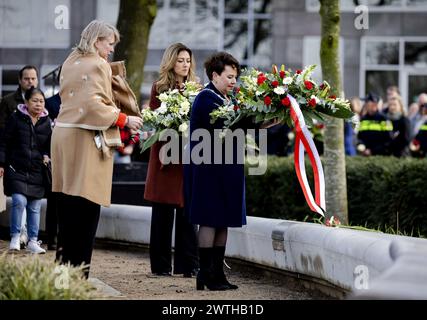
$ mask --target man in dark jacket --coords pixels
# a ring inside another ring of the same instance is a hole
[[[0,103],[0,135],[2,134],[5,127],[7,121],[10,116],[16,109],[19,104],[24,104],[24,93],[32,87],[38,87],[38,72],[36,66],[27,65],[22,68],[19,72],[19,85],[18,89],[14,92],[4,96]]]

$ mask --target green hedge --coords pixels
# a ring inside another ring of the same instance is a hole
[[[400,233],[427,236],[427,198],[426,194],[427,176],[427,159],[399,159],[392,157],[348,157],[346,161],[349,219],[351,225],[365,226],[385,231],[389,228]],[[280,158],[276,157],[269,157],[267,172],[260,176],[247,176],[246,185],[247,207],[248,215],[302,221],[309,217],[318,218],[317,214],[311,211],[306,203],[294,169],[293,157]],[[312,171],[307,160],[306,165],[309,181],[312,182]]]

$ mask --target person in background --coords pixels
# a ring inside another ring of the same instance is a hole
[[[350,105],[351,109],[354,113],[357,120],[357,126],[353,128],[353,124],[351,122],[347,121],[344,122],[344,136],[345,154],[349,156],[353,156],[357,155],[356,146],[356,139],[360,121],[360,115],[362,107],[360,99],[357,97],[352,97],[350,100]]]
[[[175,247],[173,265],[173,274],[182,274],[186,277],[190,277],[196,274],[198,267],[197,239],[195,226],[190,223],[184,213],[183,169],[182,164],[173,164],[163,165],[160,160],[159,154],[162,144],[158,142],[151,146],[144,198],[152,203],[152,215],[150,237],[150,262],[152,274],[162,276],[170,276],[172,271],[171,254],[172,231],[175,215]],[[195,72],[196,68],[194,57],[191,50],[181,43],[174,43],[165,50],[161,63],[159,79],[153,83],[149,105],[152,110],[159,108],[161,103],[158,97],[160,93],[176,88],[181,89],[185,81],[199,82]]]
[[[411,133],[411,139],[413,139],[418,133],[419,129],[424,122],[423,115],[424,110],[422,110],[422,106],[426,104],[427,104],[427,94],[425,93],[421,93],[418,97],[417,103],[411,104],[410,111],[408,115],[409,121],[410,121]]]
[[[388,100],[388,104],[387,113],[385,113],[386,118],[391,121],[393,126],[392,135],[392,139],[390,143],[390,150],[391,154],[397,157],[408,156],[409,154],[410,130],[410,125],[409,121],[405,115],[405,109],[402,102],[400,96],[395,96]]]
[[[7,95],[3,97],[0,103],[0,136],[6,125],[7,121],[11,114],[17,110],[17,106],[25,103],[25,94],[29,89],[33,87],[38,88],[38,71],[36,67],[31,65],[25,65],[19,72],[19,77],[18,79],[19,85],[16,91]]]
[[[25,208],[27,213],[27,224],[29,241],[27,245],[27,251],[38,254],[45,252],[38,241],[41,201],[45,193],[43,173],[43,166],[49,161],[51,130],[51,123],[47,112],[44,107],[46,98],[41,90],[31,87],[25,94],[25,104],[18,105],[17,112],[13,113],[8,120],[2,137],[0,141],[0,176],[4,176],[4,189],[7,196],[12,196],[12,206],[10,214],[10,231],[11,237],[10,250],[20,251],[20,237],[22,216]]]
[[[387,92],[386,102],[383,107],[382,112],[387,113],[388,105],[391,99],[397,98],[401,98],[400,91],[398,87],[394,85],[387,87],[386,94]],[[405,111],[406,113],[406,110]]]
[[[17,110],[17,106],[25,103],[25,92],[29,90],[32,87],[38,87],[38,71],[36,67],[32,65],[26,65],[19,71],[18,75],[18,79],[19,85],[16,91],[5,96],[1,99],[0,104],[0,137],[11,114]],[[24,209],[24,213],[22,221],[23,224],[21,228],[21,244],[25,246],[28,241],[28,238],[26,226],[26,213]],[[6,198],[3,194],[3,190],[0,190],[2,197],[3,207],[6,208]],[[0,184],[3,188],[2,178],[0,178]]]
[[[393,124],[380,112],[378,107],[381,102],[379,96],[373,93],[368,93],[368,95],[364,98],[365,102],[363,109],[366,113],[361,117],[358,135],[357,149],[363,156],[378,155],[390,155],[389,146],[392,138]]]
[[[415,136],[411,143],[411,150],[414,156],[419,157],[426,157],[427,153],[427,103],[420,105],[420,117],[417,123],[416,132]]]
[[[112,70],[107,57],[114,52],[114,47],[120,40],[119,32],[115,27],[102,21],[94,20],[88,24],[81,34],[80,42],[62,65],[60,89],[61,107],[52,135],[52,192],[58,192],[58,219],[60,244],[57,248],[57,258],[62,263],[69,263],[74,266],[84,265],[83,270],[85,278],[89,277],[90,265],[95,237],[100,215],[100,205],[108,207],[111,203],[113,164],[113,148],[121,145],[119,128],[127,127],[137,131],[142,125],[142,118],[135,116],[128,116],[120,111],[113,102],[112,81]]]

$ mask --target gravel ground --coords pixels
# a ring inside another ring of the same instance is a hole
[[[97,245],[93,254],[90,277],[96,278],[119,292],[120,296],[110,296],[111,299],[140,300],[262,300],[297,300],[330,299],[317,291],[309,291],[292,278],[281,275],[268,276],[264,273],[240,267],[231,260],[226,261],[233,270],[227,270],[227,275],[230,282],[239,285],[239,290],[217,291],[196,291],[195,278],[185,278],[181,276],[163,277],[154,276],[150,273],[149,256],[146,248],[130,246],[120,246],[102,243]],[[0,254],[8,248],[9,242],[0,240]],[[43,259],[54,259],[54,251],[48,251],[45,255],[39,255]],[[25,256],[29,254],[22,249],[16,256]]]

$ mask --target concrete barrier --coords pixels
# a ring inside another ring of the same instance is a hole
[[[381,233],[354,230],[343,228],[326,227],[318,224],[254,217],[248,217],[248,224],[242,228],[230,228],[226,255],[230,257],[309,278],[313,281],[321,281],[349,292],[349,299],[427,299],[427,240]],[[129,242],[148,245],[150,237],[151,208],[125,205],[113,205],[109,208],[102,208],[100,221],[96,237],[111,240]],[[8,226],[8,214],[0,214],[0,225]],[[40,229],[44,231],[44,219],[46,202],[44,200],[42,208],[41,225]],[[7,202],[7,208],[10,208],[10,197]]]

